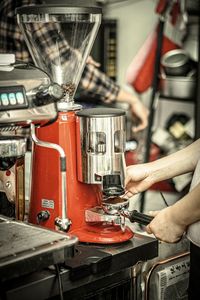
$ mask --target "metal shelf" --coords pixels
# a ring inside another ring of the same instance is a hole
[[[166,96],[161,94],[159,98],[164,99],[166,99],[171,101],[184,102],[188,102],[196,104],[194,103],[196,103],[196,99],[194,98],[185,98],[171,97]]]

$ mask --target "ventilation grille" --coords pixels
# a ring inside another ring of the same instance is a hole
[[[189,278],[189,270],[190,266],[189,255],[180,259],[173,260],[167,263],[157,266],[152,273],[150,279],[148,295],[149,295],[148,299],[153,300],[184,300],[188,299],[187,293]]]
[[[131,280],[127,280],[129,281],[123,281],[119,283],[108,287],[104,289],[98,290],[95,294],[93,293],[92,295],[88,295],[83,299],[92,300],[130,300],[132,299],[131,294]]]

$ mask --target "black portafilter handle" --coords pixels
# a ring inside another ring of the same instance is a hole
[[[55,83],[51,83],[49,86],[42,88],[36,93],[34,98],[33,101],[36,106],[41,106],[56,102],[60,100],[64,95],[64,91],[62,87],[59,84]]]
[[[147,226],[145,225],[147,225],[152,221],[154,217],[141,213],[136,210],[132,210],[134,211],[129,212],[128,219],[129,217],[130,222],[134,223],[135,222],[139,223],[139,224]]]

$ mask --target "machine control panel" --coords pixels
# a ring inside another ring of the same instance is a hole
[[[4,111],[11,110],[26,108],[28,107],[28,102],[25,91],[24,87],[22,85],[18,85],[16,86],[0,87],[0,111]]]

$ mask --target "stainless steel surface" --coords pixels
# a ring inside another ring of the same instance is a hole
[[[57,117],[57,113],[55,109],[55,104],[48,104],[50,105],[46,105],[46,106],[28,109],[23,109],[8,111],[0,112],[0,126],[12,126],[13,124],[18,125],[23,127],[29,125],[33,122],[36,124],[46,123],[48,121]]]
[[[8,157],[19,157],[23,155],[25,155],[26,149],[26,138],[17,136],[0,136],[0,156],[1,158]]]
[[[136,222],[143,225],[147,225],[154,219],[151,216],[141,213],[136,210],[131,210],[133,211],[128,210],[129,206],[129,199],[117,197],[110,197],[109,199],[105,200],[102,201],[102,203],[101,207],[99,207],[93,208],[86,213],[86,221],[92,222],[92,218],[94,223],[95,222],[101,222],[102,220],[107,221],[105,215],[106,214],[109,216],[113,217],[114,224],[118,224],[116,222],[117,219],[119,225],[120,225],[122,230],[124,231],[128,218],[132,223]],[[119,217],[117,218],[115,220],[115,217]],[[113,218],[110,218],[111,221],[112,219]],[[108,220],[109,221],[109,217]]]
[[[69,229],[71,224],[72,224],[71,220],[66,217],[67,218],[61,217],[56,217],[55,220],[55,225],[57,228],[57,230],[65,232],[68,232]],[[62,210],[62,212],[63,210],[62,215],[64,212],[63,208]]]
[[[193,99],[195,96],[196,83],[196,79],[195,77],[177,76],[165,76],[163,73],[161,76],[160,89],[161,87],[161,95],[168,97],[184,99]]]
[[[118,283],[123,284],[125,279],[121,276],[124,272],[129,273],[133,266],[140,261],[147,261],[157,256],[158,254],[158,242],[154,239],[150,237],[134,234],[133,238],[125,243],[123,243],[112,245],[92,245],[80,244],[76,246],[77,251],[76,255],[72,258],[66,260],[65,266],[60,272],[63,288],[64,299],[71,299],[75,300],[80,299],[109,299],[119,299],[134,300],[130,295],[130,297],[122,290],[115,289]],[[33,300],[38,299],[42,300],[54,297],[59,298],[58,278],[54,270],[47,269],[41,272],[33,273],[21,278],[13,282],[6,282],[5,294],[8,300],[16,299],[17,300]],[[113,290],[112,297],[109,291]],[[105,288],[107,293],[102,293]]]
[[[102,201],[102,207],[104,211],[108,214],[113,215],[121,215],[121,212],[128,209],[129,205],[129,200],[118,197],[117,198],[119,198],[118,202],[116,202],[117,200],[116,197],[110,198]],[[120,200],[122,201],[119,201]]]
[[[60,169],[61,173],[61,183],[62,203],[62,214],[61,218],[59,215],[55,220],[55,225],[58,226],[59,230],[66,231],[68,231],[71,224],[71,221],[68,219],[67,214],[67,195],[66,188],[67,190],[66,183],[66,165],[64,167],[65,170],[62,169],[62,165]],[[60,145],[43,141],[39,140],[36,135],[35,132],[35,128],[34,124],[31,124],[31,137],[35,144],[41,147],[45,147],[56,150],[59,154],[61,159],[65,159],[64,160],[66,164],[66,159],[65,153],[63,149]]]
[[[177,255],[173,254],[174,255],[165,259],[155,262],[149,270],[150,271],[145,270],[142,275],[142,280],[144,277],[145,286],[143,294],[145,300],[152,299],[150,300],[165,299],[178,299],[187,300],[188,298],[189,271],[190,267],[190,261],[189,252],[182,252]]]
[[[102,207],[96,207],[89,209],[85,210],[85,221],[91,223],[96,222],[94,223],[103,222],[112,223],[114,222],[116,224],[120,224],[120,216],[118,215],[110,215],[106,213],[105,212]]]
[[[57,105],[58,109],[58,111],[74,111],[79,110],[83,107],[81,105],[76,103],[72,100],[68,102],[67,100],[66,102],[65,99],[63,99],[64,101],[59,101]]]
[[[177,49],[169,51],[163,55],[161,59],[161,63],[163,67],[166,74],[170,76],[182,76],[186,75],[190,68],[189,59],[187,52],[181,49]]]
[[[0,272],[1,278],[6,277],[14,277],[28,273],[48,266],[55,263],[64,262],[65,258],[74,256],[74,248],[78,240],[75,236],[60,233],[22,222],[16,221],[0,216],[0,245],[1,249],[0,254]]]
[[[121,230],[124,232],[126,228],[126,220],[124,215],[119,213],[118,211],[114,213],[109,213],[106,208],[102,205],[101,207],[94,207],[90,209],[85,210],[85,221],[89,223],[97,223],[95,224],[101,223],[105,223],[109,224],[116,225],[120,226]]]
[[[42,124],[46,123],[51,120],[55,119],[57,116],[57,109],[54,103],[38,107],[33,105],[33,98],[38,88],[50,84],[50,80],[48,76],[43,72],[37,69],[25,67],[21,68],[17,67],[9,71],[0,71],[0,87],[4,87],[9,89],[9,87],[18,86],[24,86],[28,102],[28,108],[17,108],[10,109],[6,111],[0,111],[0,126],[6,127],[15,126],[26,126],[33,122],[37,124]]]
[[[116,109],[103,108],[99,109],[94,109],[82,110],[85,115],[81,115],[82,111],[77,116],[77,132],[81,132],[77,136],[77,143],[81,153],[78,153],[78,165],[80,166],[78,170],[78,178],[81,182],[98,184],[102,183],[104,175],[113,175],[120,174],[122,186],[124,182],[125,162],[124,154],[125,148],[125,113],[120,115],[120,113],[115,115],[113,112],[121,111]],[[109,114],[110,110],[112,114]]]
[[[49,77],[43,72],[35,68],[31,67],[17,67],[17,66],[10,71],[0,71],[0,85],[1,87],[5,87],[23,85],[26,91],[29,92],[33,90],[41,85],[47,85],[51,82],[50,81]]]

